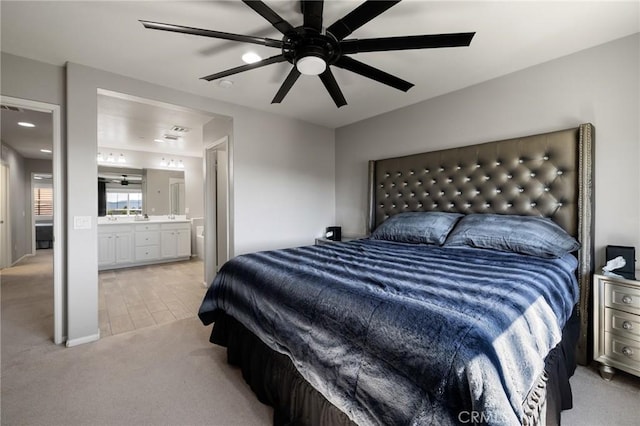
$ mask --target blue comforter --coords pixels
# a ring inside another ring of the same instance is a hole
[[[534,382],[543,370],[545,356],[561,339],[561,331],[578,299],[578,287],[574,274],[578,261],[572,256],[550,259],[480,249],[440,247],[369,240],[358,240],[353,242],[261,252],[236,257],[223,266],[206,295],[199,312],[202,321],[209,325],[221,311],[237,319],[272,349],[289,356],[303,377],[331,402],[358,424],[458,424],[474,418],[488,424],[505,425],[519,424],[523,415],[522,404]]]

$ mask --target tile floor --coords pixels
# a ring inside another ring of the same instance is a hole
[[[99,272],[99,321],[101,337],[119,334],[138,329],[157,325],[196,316],[199,307],[206,290],[203,284],[203,263],[200,259],[163,264]]]

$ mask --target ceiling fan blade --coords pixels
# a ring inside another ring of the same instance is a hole
[[[469,46],[476,32],[470,32],[468,33],[458,33],[431,35],[405,36],[380,38],[343,40],[340,45],[343,54],[349,54],[367,52],[418,49],[433,48],[452,47]]]
[[[140,20],[145,28],[194,35],[223,39],[256,44],[267,46],[269,47],[282,48],[283,42],[279,40],[249,36],[235,34],[203,29],[189,27],[177,25]]]
[[[337,62],[333,64],[333,65],[350,71],[405,92],[415,85],[378,69],[346,56],[342,56]]]
[[[282,55],[278,55],[256,62],[256,63],[239,66],[228,70],[217,73],[201,78],[201,79],[209,81],[215,80],[224,77],[246,71],[261,67],[272,64],[286,61],[286,58]]]
[[[335,103],[338,108],[348,104],[347,103],[332,73],[328,67],[322,74],[319,75],[319,76],[325,87],[331,96]]]
[[[288,93],[301,74],[295,66],[294,66],[276,94],[271,103],[280,103]]]
[[[304,16],[304,22],[303,26],[308,28],[312,28],[319,32],[323,31],[322,30],[323,14],[323,7],[324,1],[322,0],[319,1],[315,0],[301,0],[302,11]]]
[[[258,0],[243,0],[244,3],[251,8],[274,26],[279,31],[285,35],[293,30],[292,25],[286,21],[264,3]]]
[[[354,31],[390,8],[397,4],[401,0],[387,1],[369,0],[362,4],[342,18],[337,21],[327,28],[327,32],[330,33],[339,41],[343,39]]]

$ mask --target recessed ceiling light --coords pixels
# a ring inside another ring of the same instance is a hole
[[[32,128],[35,127],[35,124],[28,122],[19,122],[17,123],[19,126]]]
[[[258,62],[262,60],[262,59],[259,55],[254,52],[248,52],[242,55],[242,59],[245,63],[250,64]]]
[[[48,149],[40,149],[41,152],[46,153],[52,153],[52,151]]]
[[[154,139],[154,142],[161,143],[162,143],[165,141],[161,139]]]
[[[219,81],[218,86],[222,88],[229,88],[233,86],[233,81],[224,79]]]

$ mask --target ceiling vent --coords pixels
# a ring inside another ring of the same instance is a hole
[[[15,112],[23,112],[23,110],[21,108],[2,104],[0,105],[0,109]]]
[[[180,138],[181,137],[177,135],[165,134],[164,137],[165,140],[176,141],[178,141]]]
[[[170,130],[174,132],[183,133],[185,133],[189,131],[190,129],[186,127],[182,126],[174,125]]]

